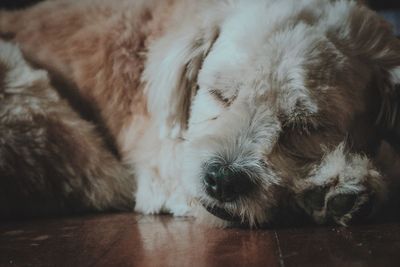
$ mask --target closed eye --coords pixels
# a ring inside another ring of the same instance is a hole
[[[219,102],[223,104],[223,105],[227,107],[231,105],[236,98],[236,95],[232,97],[229,98],[224,96],[220,91],[216,90],[210,90],[211,95]]]
[[[309,133],[319,128],[319,126],[315,116],[292,116],[289,118],[285,118],[283,121],[282,125],[284,129],[291,130],[295,130],[306,133]]]

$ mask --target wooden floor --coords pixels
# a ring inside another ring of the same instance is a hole
[[[400,223],[392,223],[369,225],[361,225],[348,228],[318,227],[273,230],[217,229],[199,225],[189,218],[172,218],[168,216],[143,216],[130,213],[120,214],[94,215],[76,218],[52,219],[12,223],[0,223],[0,266],[142,266],[265,266],[269,267],[278,266],[341,266],[400,266]]]

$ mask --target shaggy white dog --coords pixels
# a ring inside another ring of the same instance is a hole
[[[354,1],[309,0],[145,1],[58,0],[44,2],[26,10],[0,13],[0,33],[18,45],[31,64],[49,71],[52,84],[25,64],[16,48],[0,42],[1,75],[0,100],[7,108],[0,108],[0,129],[13,134],[1,134],[0,163],[3,203],[16,203],[2,208],[3,214],[15,215],[124,208],[135,201],[135,211],[146,213],[170,212],[175,215],[194,215],[211,223],[224,226],[239,223],[254,225],[291,220],[302,212],[318,223],[333,222],[345,225],[356,215],[369,212],[385,197],[385,171],[376,158],[382,139],[397,145],[398,122],[397,85],[400,81],[400,44],[384,21],[371,11]],[[102,128],[93,130],[89,118]],[[53,88],[70,102],[62,101]],[[84,117],[80,118],[71,108],[77,109]],[[100,141],[98,131],[105,139]]]

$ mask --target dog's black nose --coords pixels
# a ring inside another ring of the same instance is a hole
[[[233,201],[239,197],[244,195],[250,191],[254,185],[249,176],[245,172],[237,171],[231,169],[227,167],[214,165],[209,167],[206,171],[204,182],[207,194],[216,199],[222,202],[229,202]]]

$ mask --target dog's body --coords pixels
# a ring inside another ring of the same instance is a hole
[[[16,42],[27,59],[56,77],[51,86],[45,73],[29,68],[15,46],[0,42],[0,76],[2,83],[0,90],[0,135],[1,211],[3,215],[16,215],[83,210],[123,209],[135,205],[136,211],[147,213],[169,212],[175,215],[194,215],[225,226],[228,221],[241,221],[252,225],[279,220],[283,210],[302,210],[318,223],[330,221],[345,225],[369,203],[378,203],[384,198],[387,182],[376,156],[383,137],[382,132],[397,136],[396,105],[392,105],[396,82],[400,82],[400,44],[377,15],[354,2],[320,0],[186,1],[182,0],[160,1],[124,0],[113,4],[109,1],[46,1],[27,10],[0,13],[0,32]],[[79,117],[63,99],[53,90],[52,85],[65,97],[88,104],[106,133],[117,152],[113,154],[90,123]],[[66,81],[67,86],[60,86],[59,80]]]

